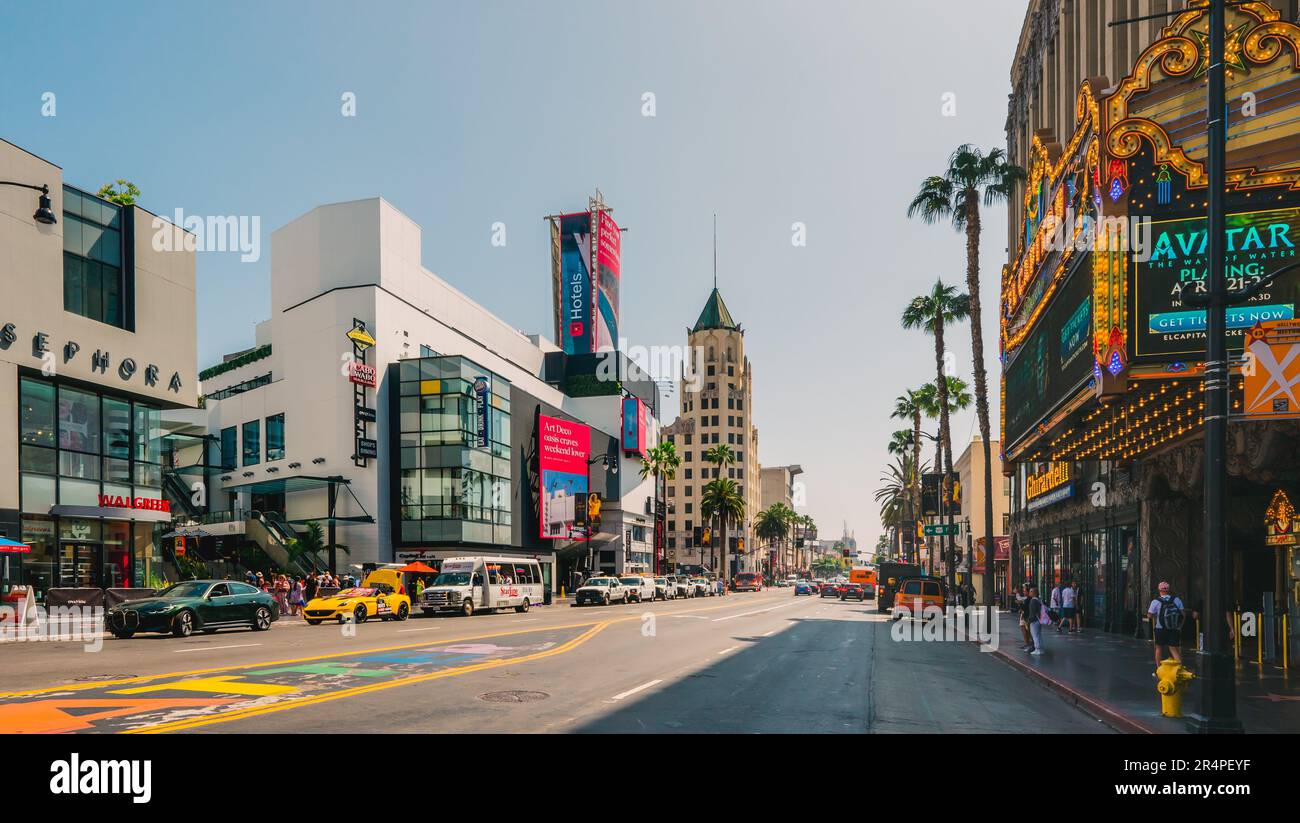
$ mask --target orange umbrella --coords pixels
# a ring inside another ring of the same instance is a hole
[[[421,562],[415,561],[405,566],[398,571],[402,573],[416,573],[425,574],[436,573],[436,570]]]

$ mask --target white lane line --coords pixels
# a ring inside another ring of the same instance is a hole
[[[521,619],[517,619],[513,622],[533,622],[538,620],[540,618],[523,618]]]
[[[663,679],[655,679],[613,696],[609,700],[614,701],[618,701],[661,683]]]
[[[668,615],[688,619],[707,620],[711,619],[705,616],[684,614],[677,614],[673,615]]]
[[[240,644],[211,647],[204,647],[172,650],[173,653],[179,653],[209,651],[248,647],[261,646],[261,643],[252,643],[250,644]]]
[[[431,626],[433,627],[428,627],[398,630],[397,633],[423,632],[441,629],[443,626]]]
[[[713,619],[713,622],[719,622],[772,611],[778,609],[798,604],[800,601],[788,602],[763,609],[756,610],[727,616]]]
[[[739,647],[730,647],[717,653],[720,656],[735,650],[735,649]]]
[[[772,630],[767,632],[762,635],[764,637],[768,637],[774,634],[778,630],[774,629]]]

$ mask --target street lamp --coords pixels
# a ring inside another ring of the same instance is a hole
[[[53,225],[57,223],[56,217],[52,210],[52,203],[50,198],[48,184],[39,186],[11,181],[0,181],[0,185],[4,185],[25,188],[40,192],[37,209],[32,218],[38,223],[46,225]]]

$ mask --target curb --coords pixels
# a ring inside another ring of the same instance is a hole
[[[1018,659],[1001,649],[992,654],[1014,668],[1038,680],[1041,684],[1054,691],[1077,707],[1119,732],[1130,734],[1158,734],[1158,732],[1134,720],[1106,703],[1077,690],[1031,665]]]

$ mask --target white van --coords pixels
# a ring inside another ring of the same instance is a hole
[[[445,559],[441,565],[439,575],[430,586],[425,589],[419,606],[424,613],[458,612],[468,617],[478,611],[489,611],[502,608],[513,608],[518,612],[527,612],[531,605],[544,602],[544,581],[540,564],[536,559],[492,556],[464,556]]]

